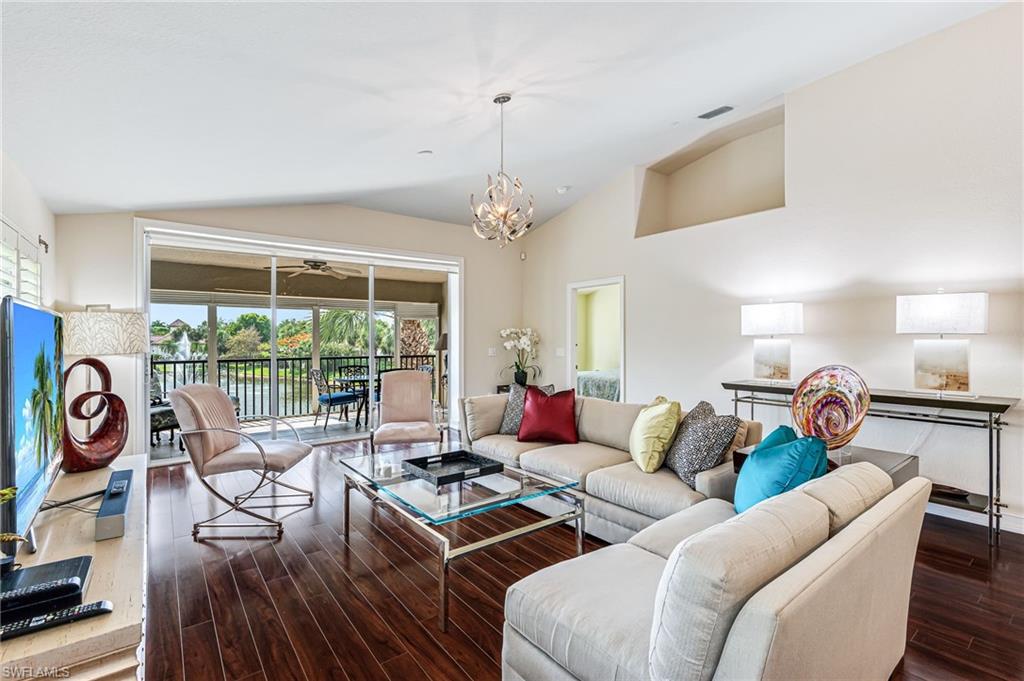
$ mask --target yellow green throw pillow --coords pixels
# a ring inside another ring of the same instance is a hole
[[[631,458],[644,472],[653,473],[662,466],[667,451],[672,442],[681,418],[681,407],[679,403],[659,396],[652,403],[641,410],[632,427],[629,440]]]

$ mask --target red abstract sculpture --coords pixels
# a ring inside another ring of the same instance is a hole
[[[73,434],[66,419],[64,424],[62,469],[66,472],[81,472],[105,467],[122,452],[127,441],[128,429],[128,416],[126,406],[122,399],[111,391],[111,374],[106,365],[97,358],[87,357],[74,362],[64,373],[65,391],[71,372],[80,365],[94,368],[100,378],[101,384],[99,391],[86,391],[72,400],[68,406],[68,417],[80,420],[92,419],[105,412],[99,425],[92,433],[81,439]],[[99,402],[89,414],[82,410],[91,398],[99,398]]]

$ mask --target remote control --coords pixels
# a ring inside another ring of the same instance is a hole
[[[127,488],[128,481],[123,479],[114,482],[110,489],[110,495],[113,496],[119,495],[125,492]]]
[[[0,627],[0,640],[7,640],[28,634],[95,616],[113,612],[112,602],[104,600],[78,606],[38,616],[9,623]]]
[[[14,589],[0,593],[0,609],[8,609],[20,607],[29,603],[52,599],[72,594],[80,591],[82,587],[81,580],[77,575],[65,578],[43,582],[31,586]]]

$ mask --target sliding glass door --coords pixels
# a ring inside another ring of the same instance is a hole
[[[222,388],[235,402],[247,429],[257,438],[272,437],[276,428],[272,422],[251,417],[270,415],[287,419],[305,441],[318,442],[367,437],[372,428],[381,375],[398,368],[429,372],[435,399],[448,400],[448,335],[451,307],[447,301],[453,266],[425,263],[419,267],[382,259],[379,265],[370,257],[341,258],[302,252],[282,245],[280,249],[203,239],[203,249],[190,245],[194,237],[156,238],[146,241],[149,255],[151,340],[150,365],[150,422],[153,459],[181,456],[174,418],[166,399],[169,392],[188,383],[209,383]]]

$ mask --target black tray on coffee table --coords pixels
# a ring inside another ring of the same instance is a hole
[[[450,452],[403,460],[403,468],[409,473],[438,486],[502,472],[504,467],[502,463],[476,454],[466,450],[456,450]]]

